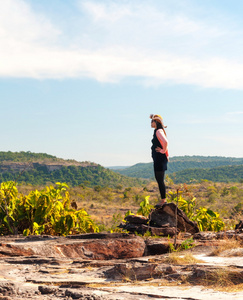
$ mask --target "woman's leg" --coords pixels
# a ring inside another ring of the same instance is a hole
[[[158,184],[159,189],[161,197],[161,201],[162,203],[166,202],[166,189],[164,180],[165,172],[163,171],[155,171],[155,177]]]

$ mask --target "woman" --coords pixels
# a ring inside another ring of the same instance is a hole
[[[151,114],[150,116],[151,120],[151,127],[154,128],[154,133],[152,141],[152,156],[154,164],[154,172],[156,180],[157,181],[161,197],[161,201],[157,206],[163,205],[166,201],[166,191],[165,184],[164,180],[165,172],[167,169],[167,165],[169,156],[168,151],[168,142],[165,130],[164,129],[165,127],[163,123],[162,117],[159,115],[155,115]]]

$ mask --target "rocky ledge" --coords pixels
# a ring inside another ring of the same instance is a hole
[[[164,236],[168,236],[172,237],[181,232],[187,232],[193,234],[199,232],[199,229],[196,223],[191,221],[182,210],[178,208],[176,204],[172,203],[167,203],[162,205],[155,209],[152,209],[150,214],[148,218],[143,216],[133,215],[128,215],[125,219],[126,222],[119,225],[119,227],[131,233],[135,232],[143,235],[148,231],[151,235]]]
[[[131,233],[103,233],[83,234],[64,237],[42,236],[14,236],[0,237],[0,300],[38,299],[42,300],[49,299],[117,300],[124,299],[128,300],[159,299],[189,299],[193,300],[224,299],[243,299],[243,292],[239,287],[243,285],[243,248],[231,249],[230,253],[225,253],[220,256],[211,256],[212,250],[222,244],[229,243],[231,238],[243,242],[243,222],[239,223],[235,230],[217,233],[209,232],[199,232],[196,224],[190,221],[184,213],[172,204],[167,204],[152,211],[149,218],[138,216],[127,216],[125,224],[119,225]],[[180,246],[188,237],[192,237],[194,241],[194,247],[176,255],[184,258],[189,253],[193,255],[193,260],[186,263],[178,262],[172,262],[169,253],[172,244],[175,249]],[[238,289],[238,293],[218,292],[203,286],[211,287],[217,278],[223,287],[229,282]],[[146,238],[142,237],[147,231],[151,236]],[[141,237],[134,234],[135,231],[141,233]]]
[[[173,263],[168,260],[168,251],[173,240],[167,238],[143,238],[132,234],[104,233],[79,235],[63,237],[42,236],[16,237],[0,237],[0,300],[41,299],[89,299],[98,300],[105,299],[109,300],[114,299],[167,299],[234,299],[234,296],[243,297],[243,292],[231,293],[222,293],[203,289],[204,283],[218,274],[223,274],[227,271],[231,276],[233,284],[238,286],[243,283],[243,248],[237,249],[238,257],[213,257],[209,255],[213,248],[233,237],[243,238],[240,230],[215,234],[211,233],[194,233],[195,247],[187,251],[198,259],[185,265],[181,263]],[[177,243],[181,244],[184,239],[177,238]],[[181,289],[183,285],[187,285],[187,289]],[[183,256],[187,253],[179,253]]]

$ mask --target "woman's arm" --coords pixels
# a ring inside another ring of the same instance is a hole
[[[162,147],[162,148],[157,147],[156,150],[158,152],[163,153],[161,154],[166,154],[167,157],[168,155],[168,142],[167,138],[164,133],[162,129],[160,129],[156,131],[156,135]]]

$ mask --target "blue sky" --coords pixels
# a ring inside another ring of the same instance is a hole
[[[242,17],[243,1],[239,0],[110,0],[40,0],[0,0],[0,98],[1,110],[0,127],[1,151],[20,151],[43,152],[62,158],[96,162],[104,166],[127,165],[151,161],[150,147],[153,131],[150,127],[149,114],[161,114],[167,127],[170,156],[193,155],[243,157],[243,21]]]

